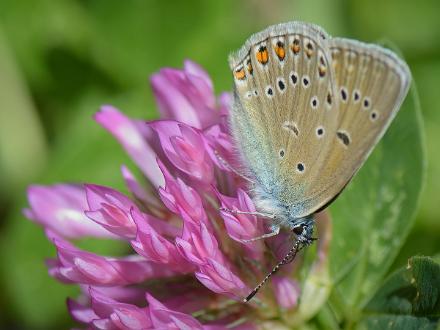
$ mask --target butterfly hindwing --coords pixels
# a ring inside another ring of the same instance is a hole
[[[341,38],[332,38],[330,42],[330,49],[332,56],[332,65],[336,82],[339,107],[338,126],[331,146],[326,152],[326,157],[321,160],[321,177],[310,182],[309,196],[313,196],[315,205],[311,211],[316,211],[334,198],[347,184],[357,171],[363,164],[396,115],[408,91],[411,78],[407,65],[392,52],[379,46]]]

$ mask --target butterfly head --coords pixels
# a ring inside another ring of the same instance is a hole
[[[289,223],[291,227],[292,232],[297,236],[297,240],[301,242],[304,245],[310,245],[315,239],[313,238],[314,224],[314,220],[313,216],[309,216],[304,218],[298,219],[293,219],[289,221]]]

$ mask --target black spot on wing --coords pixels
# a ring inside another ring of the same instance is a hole
[[[289,130],[295,134],[297,136],[299,136],[299,131],[296,125],[292,123],[285,123],[283,126],[284,128]]]
[[[347,133],[341,131],[337,131],[337,136],[345,146],[348,146],[350,143],[351,142],[349,137]]]

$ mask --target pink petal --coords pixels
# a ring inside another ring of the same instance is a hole
[[[103,106],[99,112],[95,114],[95,120],[114,135],[117,140],[121,143],[128,153],[146,176],[155,186],[159,186],[163,184],[163,176],[156,163],[156,154],[152,147],[149,145],[134,121],[130,119],[121,113],[116,108],[109,106]]]
[[[194,62],[190,60],[185,60],[184,63],[184,71],[194,76],[200,77],[208,87],[210,89],[204,94],[213,93],[213,86],[212,81],[209,76],[208,74],[201,66]]]
[[[65,237],[72,238],[78,238],[87,236],[106,237],[110,237],[114,238],[115,236],[101,226],[91,220],[84,214],[84,210],[88,210],[84,188],[81,186],[65,184],[50,186],[41,186],[33,185],[28,188],[28,198],[31,209],[25,210],[25,214],[33,220]]]
[[[272,285],[274,289],[275,296],[279,305],[282,307],[287,309],[295,307],[297,305],[300,292],[300,288],[297,282],[294,280],[284,276],[278,276],[276,275],[272,277]]]
[[[212,259],[222,263],[226,259],[219,248],[218,243],[212,231],[202,223],[196,225],[190,222],[186,222],[184,226],[184,231],[181,238],[176,238],[176,244],[182,256],[195,265],[202,265]]]
[[[206,146],[205,147],[211,159],[217,166],[223,170],[228,172],[232,175],[237,176],[231,171],[231,167],[239,169],[240,167],[238,163],[236,158],[236,154],[234,151],[234,145],[232,141],[232,137],[227,133],[223,129],[222,125],[217,124],[210,127],[203,132],[205,139]],[[226,166],[225,162],[220,161],[218,155],[226,161],[230,166]]]
[[[246,285],[242,282],[240,278],[231,271],[231,267],[225,263],[222,264],[214,260],[209,260],[207,264],[200,266],[200,270],[195,274],[199,281],[211,290],[217,293],[224,294],[234,299],[241,300],[245,294],[249,292],[249,290]]]
[[[162,118],[167,119],[174,119],[188,124],[194,127],[201,127],[200,121],[197,115],[197,112],[194,108],[178,88],[169,83],[173,75],[179,76],[179,72],[169,71],[165,73],[163,69],[157,74],[153,75],[150,79],[151,84]]]
[[[232,93],[228,92],[223,92],[220,96],[219,98],[220,110],[221,115],[226,118],[228,115],[229,117],[229,112],[232,107],[233,102],[233,98]]]
[[[151,327],[151,321],[146,310],[131,304],[123,303],[117,301],[102,294],[94,289],[89,289],[93,311],[101,318],[92,324],[101,328],[108,329],[116,328],[117,329],[146,329]]]
[[[263,223],[265,220],[252,215],[241,214],[237,215],[226,211],[221,211],[220,213],[224,221],[226,230],[229,236],[233,239],[243,244],[250,258],[261,259],[263,251],[263,244],[262,240],[248,243],[243,243],[243,240],[249,240],[260,236],[264,234]],[[255,212],[255,207],[249,196],[242,190],[239,189],[237,191],[237,198],[232,198],[221,194],[217,191],[217,195],[221,202],[223,207],[229,209],[247,212]]]
[[[153,229],[145,220],[140,213],[134,212],[132,214],[138,229],[136,239],[131,242],[134,249],[148,260],[158,264],[162,264],[163,268],[168,268],[178,272],[186,273],[193,270],[193,266],[184,259],[180,254],[176,246]]]
[[[97,319],[92,322],[93,328],[91,329],[104,330],[121,330],[109,319]]]
[[[92,253],[80,250],[58,237],[53,237],[51,233],[47,233],[56,246],[58,254],[58,258],[56,262],[52,261],[48,264],[50,273],[63,282],[72,282],[93,285],[103,285],[114,286],[139,283],[149,279],[171,276],[175,274],[170,270],[148,262],[140,256],[129,256],[121,258],[112,258],[100,256]]]
[[[184,181],[179,178],[177,180],[170,174],[165,166],[159,161],[158,163],[164,175],[166,183],[165,189],[161,188],[158,190],[162,200],[169,210],[172,212],[183,216],[182,211],[193,220],[197,223],[203,222],[208,223],[207,217],[201,197],[195,189],[187,185]]]
[[[73,319],[74,319],[79,322],[88,324],[89,323],[98,318],[98,317],[93,310],[89,307],[84,306],[75,301],[71,299],[68,299],[67,302],[68,309]]]
[[[145,329],[150,326],[151,326],[151,322],[145,311],[135,310],[127,308],[120,308],[115,309],[115,312],[120,321],[120,323],[128,329],[139,330]]]
[[[135,237],[136,233],[136,226],[130,215],[130,210],[133,208],[137,208],[134,202],[127,197],[115,190],[107,187],[96,185],[89,184],[85,185],[86,189],[87,202],[90,210],[85,213],[89,218],[103,226],[103,227],[117,235],[130,239]]]
[[[149,122],[149,126],[158,134],[163,151],[171,163],[177,168],[199,182],[205,184],[211,184],[214,178],[213,165],[211,159],[205,149],[206,143],[202,133],[194,128],[179,122],[168,120]]]
[[[166,329],[192,329],[196,330],[199,329],[203,329],[202,325],[194,318],[192,316],[179,312],[171,310],[154,298],[154,297],[147,293],[146,298],[149,304],[148,308],[153,327],[161,328]]]
[[[215,103],[215,97],[213,93],[213,89],[212,82],[208,75],[199,65],[187,60],[184,64],[184,70],[180,70],[168,68],[162,69],[151,77],[151,85],[163,119],[173,119],[197,128],[204,128],[209,126],[218,120],[218,112]]]
[[[161,209],[163,207],[159,200],[157,195],[155,191],[153,192],[150,188],[150,191],[148,190],[140,184],[133,174],[124,164],[121,168],[121,171],[125,182],[128,188],[132,193],[134,197],[141,201],[150,208]]]
[[[84,294],[88,295],[90,290],[91,290],[102,295],[121,302],[141,302],[144,298],[144,289],[136,287],[128,286],[113,286],[109,287],[105,286],[98,286],[80,285],[81,290]]]
[[[216,282],[212,277],[201,272],[196,272],[195,275],[198,280],[205,286],[212,291],[216,293],[225,293],[225,292],[224,288],[220,285],[216,283]]]

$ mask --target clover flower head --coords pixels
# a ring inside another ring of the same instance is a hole
[[[253,215],[231,213],[219,211],[220,207],[245,211],[256,211],[243,179],[235,174],[221,159],[237,164],[237,159],[234,144],[228,129],[228,114],[231,96],[227,93],[215,98],[212,82],[206,72],[195,63],[186,60],[183,70],[165,68],[150,78],[160,113],[161,120],[147,122],[129,118],[113,106],[103,106],[93,118],[118,140],[147,180],[138,180],[125,165],[120,169],[131,195],[127,196],[111,188],[93,184],[59,184],[51,186],[31,186],[28,190],[29,208],[23,212],[28,218],[44,227],[47,237],[56,246],[57,256],[47,262],[50,275],[64,283],[79,284],[82,294],[76,300],[68,299],[67,305],[73,318],[88,329],[252,329],[273,327],[274,323],[281,328],[296,324],[301,320],[299,299],[301,291],[297,276],[298,262],[283,268],[261,292],[254,302],[246,304],[242,302],[255,284],[259,282],[292,244],[287,234],[283,233],[274,238],[245,243],[244,241],[261,235],[269,229],[264,222]],[[121,257],[103,256],[75,247],[75,240],[84,237],[124,241],[127,246],[127,255]],[[319,244],[319,257],[313,267],[318,277],[326,260],[327,244]],[[304,303],[311,303],[305,298]]]

